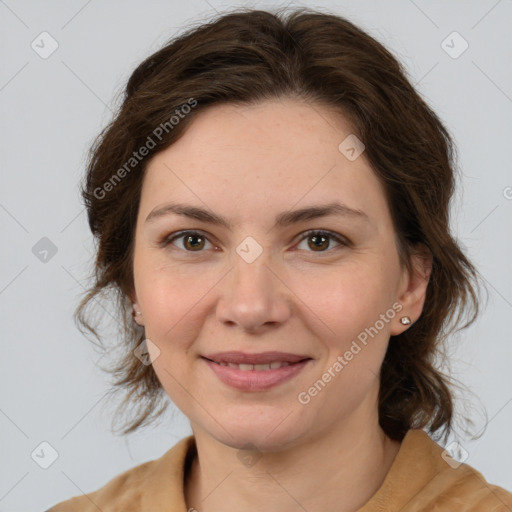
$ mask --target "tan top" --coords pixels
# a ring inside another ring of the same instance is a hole
[[[512,512],[512,494],[501,488],[487,483],[480,473],[467,464],[448,464],[442,457],[443,449],[422,430],[411,429],[405,436],[398,453],[380,488],[358,512]],[[186,512],[183,482],[191,460],[195,454],[195,440],[192,435],[179,442],[158,459],[147,462],[126,471],[114,478],[99,490],[57,504],[47,512],[153,512]]]

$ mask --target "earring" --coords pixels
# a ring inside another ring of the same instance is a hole
[[[135,304],[132,304],[132,308],[134,313],[135,313],[135,317],[136,316],[143,314],[141,312],[136,310],[135,308]]]
[[[411,318],[409,316],[405,316],[401,318],[400,317],[400,321],[402,325],[410,325],[411,323]]]

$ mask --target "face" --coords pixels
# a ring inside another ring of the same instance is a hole
[[[250,442],[265,451],[304,443],[349,424],[362,423],[377,414],[378,375],[390,337],[406,329],[399,320],[403,315],[420,316],[425,286],[411,279],[399,263],[394,229],[382,187],[363,154],[351,160],[337,147],[353,130],[344,118],[324,108],[286,98],[250,106],[219,105],[201,113],[178,142],[153,157],[146,169],[136,227],[134,258],[134,298],[139,322],[144,328],[155,372],[168,395],[190,420],[193,429],[238,449]]]

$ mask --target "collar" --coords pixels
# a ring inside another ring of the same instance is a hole
[[[455,506],[458,511],[493,510],[512,510],[512,494],[501,488],[487,483],[480,473],[467,464],[460,464],[449,458],[443,448],[433,441],[425,431],[411,428],[406,434],[391,467],[378,490],[358,512],[378,512],[422,510],[453,511]],[[99,490],[55,505],[49,512],[95,512],[99,509],[103,512],[115,512],[119,510],[126,512],[185,512],[184,478],[196,453],[195,437],[189,436],[179,442],[158,459],[152,460],[128,470],[114,478]]]

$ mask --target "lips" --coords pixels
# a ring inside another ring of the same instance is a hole
[[[253,354],[238,352],[222,352],[201,357],[220,380],[230,387],[247,392],[263,391],[288,381],[301,372],[312,360],[310,356],[280,352],[268,352]]]

